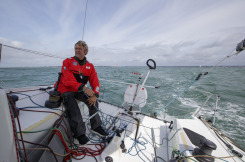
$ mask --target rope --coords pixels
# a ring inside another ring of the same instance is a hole
[[[27,143],[40,146],[48,148],[51,153],[52,153],[54,157],[56,162],[58,162],[58,160],[55,154],[52,149],[48,146],[37,143],[29,142],[31,141],[26,141],[22,139],[21,141]]]
[[[10,89],[5,83],[4,81],[0,79],[0,80],[4,86],[8,89]]]
[[[207,75],[210,72],[221,63],[225,60],[233,56],[237,55],[242,51],[235,52],[237,53],[232,54],[235,50],[233,49],[229,54],[215,65],[210,68],[207,72],[200,73],[193,82],[190,83],[192,84],[190,84],[182,91],[178,93],[176,97],[174,97],[165,105],[157,111],[158,114],[160,110],[161,112],[164,108],[166,110],[167,107],[178,98],[186,91],[198,81],[203,75]]]
[[[198,158],[202,157],[206,157],[210,158],[219,159],[225,161],[227,161],[223,159],[228,158],[233,158],[237,156],[230,156],[222,157],[218,157],[207,155],[201,155],[185,156],[183,153],[186,151],[194,151],[192,150],[185,150],[180,153],[180,151],[175,149],[172,151],[172,155],[174,156],[177,155],[177,157],[175,157],[176,160],[181,161],[185,159],[189,159],[193,161],[194,161],[198,162],[190,157],[195,157],[193,158],[198,157],[196,158],[200,157]]]
[[[235,50],[234,48],[229,54],[215,65],[209,69],[208,74],[210,72],[221,63],[225,60],[235,55],[237,55],[242,51],[235,52],[237,53],[232,54]]]
[[[15,112],[16,116],[19,129],[20,132],[22,132],[19,118],[17,114],[18,114],[16,110],[16,108],[12,100],[9,96],[8,94],[7,96],[9,103],[9,107],[10,105],[13,109],[12,110]],[[27,153],[26,152],[24,143],[22,141],[22,145],[24,149],[25,159],[27,161],[28,161],[27,157]],[[15,121],[13,117],[13,114],[11,113],[12,122],[16,123],[15,122]],[[21,140],[23,140],[23,138],[22,133],[20,134]],[[15,129],[16,130],[15,125],[13,125],[13,129]],[[14,131],[14,134],[16,132],[17,135],[17,132],[18,131]],[[10,112],[12,112],[10,107],[8,108],[10,108]]]
[[[142,151],[146,150],[146,146],[144,145],[148,144],[148,141],[143,137],[138,137],[136,140],[132,138],[129,136],[128,137],[133,141],[135,141],[131,144],[133,145],[129,148],[127,153],[132,156],[137,156],[137,154],[139,158],[141,158],[141,160],[145,162],[145,161],[140,155],[139,153],[141,152],[142,154]],[[140,148],[137,146],[138,144],[142,146],[144,148]],[[136,153],[131,153],[133,149],[134,149]],[[144,140],[139,140],[142,138]]]
[[[93,149],[86,147],[80,147],[72,141],[70,137],[68,132],[65,130],[68,129],[64,119],[65,118],[61,117],[56,121],[53,128],[46,129],[34,131],[22,131],[22,133],[36,133],[46,131],[51,131],[51,133],[50,137],[54,136],[52,135],[57,135],[60,139],[62,141],[64,148],[65,146],[66,153],[64,154],[58,154],[54,152],[48,146],[37,144],[37,145],[45,147],[47,147],[49,148],[42,148],[40,149],[51,151],[56,159],[56,156],[54,155],[63,156],[65,157],[65,161],[70,159],[71,158],[78,159],[82,159],[86,156],[91,156],[97,161],[96,157],[94,156],[97,156],[101,154],[105,146],[105,144],[103,143],[92,144],[88,144],[88,145],[92,145],[96,148],[94,149]],[[64,121],[64,124],[66,125],[66,129],[63,125],[57,123],[58,120],[60,120],[60,119]],[[55,128],[56,124],[58,126],[62,126],[65,132],[64,134],[60,128]],[[65,137],[65,134],[68,136],[68,141]],[[34,150],[37,150],[41,148],[36,149],[34,147]],[[81,158],[77,156],[84,156]],[[53,112],[48,112],[51,113]],[[26,140],[25,142],[27,142]],[[33,149],[32,147],[31,149]]]
[[[50,108],[40,105],[37,103],[33,101],[31,97],[42,94],[44,93],[41,93],[31,96],[27,94],[15,92],[10,93],[8,94],[17,94],[27,96],[26,99],[28,97],[32,103],[36,105],[37,106],[31,106],[23,107],[19,107],[20,111],[21,110],[29,108],[45,108],[53,110],[57,110],[62,111],[62,110],[54,108]]]
[[[214,127],[204,120],[201,120],[204,124],[214,131],[217,135],[223,137],[221,140],[225,143],[228,148],[227,143],[229,146],[229,141],[231,143],[240,149],[245,152],[245,149],[244,149],[237,144],[231,139],[227,136],[218,130]],[[230,141],[225,140],[227,139]]]
[[[161,111],[166,108],[178,98],[186,91],[192,86],[196,83],[194,82],[197,82],[197,80],[195,80],[190,84],[188,85],[190,86],[188,86],[182,91],[177,94],[177,96],[173,97],[168,103],[157,111],[158,114],[160,110]]]
[[[88,0],[86,2],[85,16],[84,19],[83,32],[82,39],[83,41],[84,35],[85,26],[86,22],[86,18],[87,8]]]
[[[16,131],[17,133],[16,129],[15,122],[12,111],[11,110],[10,106],[9,105],[9,109],[11,117],[12,124],[14,137],[15,145],[16,153],[17,157],[17,161],[19,162],[20,160],[19,159],[18,144],[17,140],[17,136]]]
[[[27,49],[21,48],[16,47],[2,44],[2,46],[3,46],[17,50],[27,52],[34,54],[43,56],[56,58],[65,59],[65,57],[63,57],[59,56],[46,53],[42,53],[37,51]]]

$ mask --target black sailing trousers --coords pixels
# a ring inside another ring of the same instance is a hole
[[[83,121],[83,119],[79,108],[76,99],[77,99],[85,103],[87,106],[89,110],[89,115],[91,116],[97,112],[96,106],[98,109],[98,101],[96,101],[96,105],[94,106],[89,106],[88,101],[87,102],[88,97],[82,92],[66,92],[62,94],[62,96],[64,99],[64,104],[68,118],[69,123],[71,128],[71,130],[74,134],[74,137],[77,138],[81,135],[85,134],[86,133],[86,129],[85,124]],[[98,114],[97,114],[92,118],[90,119],[91,129],[93,130],[100,126],[101,126],[102,122]]]

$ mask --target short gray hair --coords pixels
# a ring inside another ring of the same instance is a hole
[[[79,40],[75,45],[76,47],[76,45],[83,46],[86,54],[88,53],[88,46],[85,41],[83,41]]]

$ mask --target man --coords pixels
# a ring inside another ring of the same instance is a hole
[[[63,65],[61,70],[62,74],[58,87],[58,91],[61,92],[62,96],[64,99],[64,104],[67,113],[70,126],[75,138],[77,138],[80,144],[86,144],[89,140],[85,133],[86,133],[86,128],[77,103],[76,100],[77,99],[84,102],[88,106],[89,112],[90,117],[97,112],[98,107],[98,103],[97,99],[99,96],[99,81],[94,67],[92,63],[88,62],[85,56],[88,52],[88,48],[87,44],[83,41],[78,41],[75,45],[75,57],[68,58],[63,61]],[[97,113],[91,120],[90,118],[91,128],[94,132],[103,136],[107,136],[109,134],[101,127],[102,121]],[[88,81],[93,89],[88,88],[85,86]]]

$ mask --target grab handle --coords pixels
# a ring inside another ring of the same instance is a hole
[[[154,69],[152,70],[156,69],[156,62],[152,59],[148,59],[146,63],[149,68],[150,69]],[[150,61],[153,62],[154,66],[151,66],[149,63]]]

